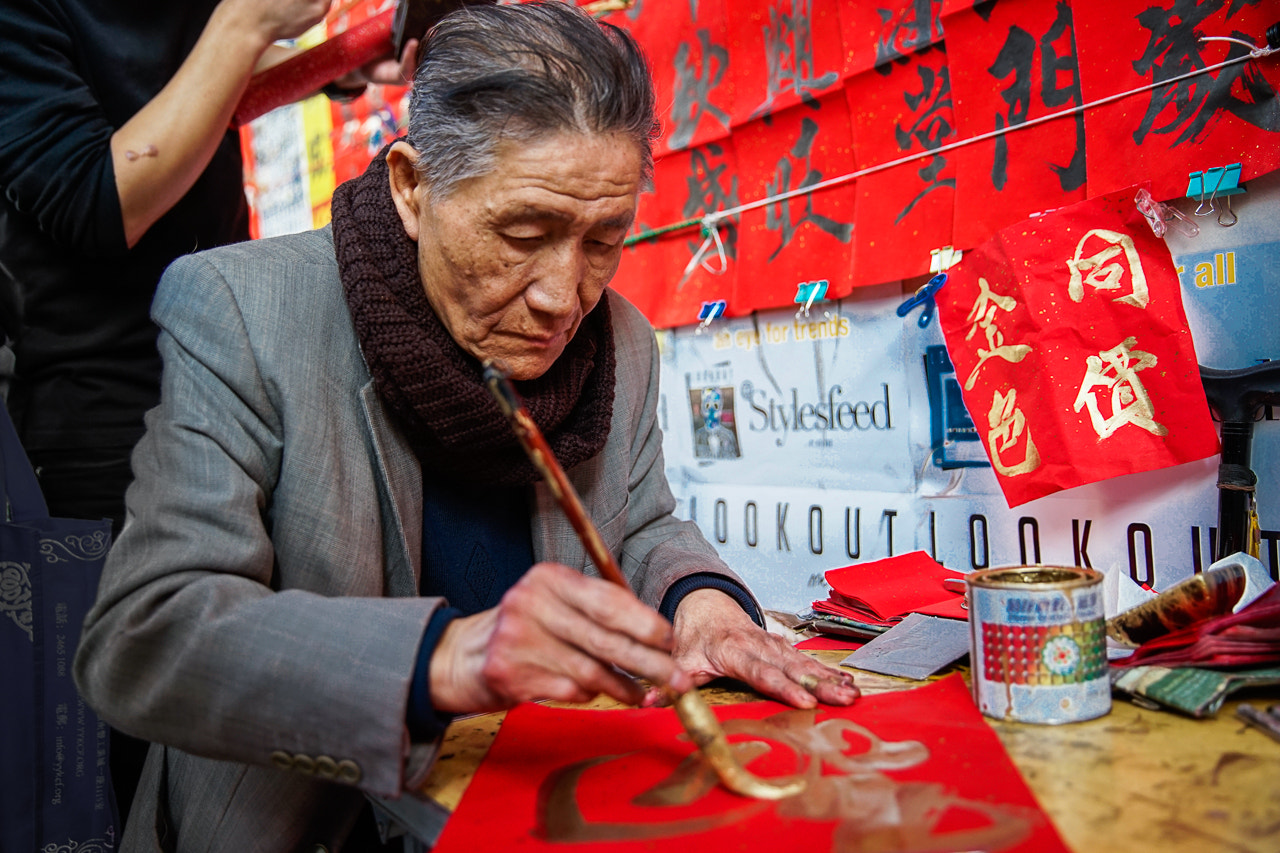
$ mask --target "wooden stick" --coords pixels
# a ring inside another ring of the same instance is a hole
[[[489,360],[484,367],[486,384],[510,422],[514,432],[534,465],[544,477],[555,498],[566,515],[588,554],[604,578],[630,591],[631,587],[581,502],[541,431],[524,406],[502,366]],[[741,795],[761,799],[777,800],[796,795],[805,787],[804,779],[797,778],[783,784],[776,784],[759,778],[741,766],[733,754],[718,720],[695,688],[680,695],[667,684],[660,688],[668,700],[673,702],[682,724],[727,789]]]

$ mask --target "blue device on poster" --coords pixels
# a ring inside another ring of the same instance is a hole
[[[960,385],[944,345],[932,345],[925,348],[925,368],[930,411],[931,459],[936,466],[945,470],[972,467],[989,467],[978,432],[963,402]]]

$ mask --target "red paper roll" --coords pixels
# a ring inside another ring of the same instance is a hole
[[[317,91],[330,82],[380,57],[392,53],[393,8],[345,31],[308,50],[253,76],[233,115],[233,122],[236,126],[245,124],[275,108],[301,99]]]

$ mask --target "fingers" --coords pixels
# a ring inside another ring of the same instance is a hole
[[[805,657],[806,661],[818,667],[822,672],[804,671],[794,677],[776,667],[768,666],[762,668],[757,676],[747,675],[738,679],[750,683],[760,693],[799,708],[812,708],[818,702],[838,706],[852,705],[861,695],[852,675],[844,672],[832,669]],[[659,707],[669,705],[670,699],[659,687],[651,687],[639,704],[643,707]]]
[[[691,593],[681,602],[676,614],[677,651],[675,661],[682,668],[694,673],[698,684],[723,675],[745,682],[762,694],[799,708],[812,708],[819,701],[835,705],[851,705],[861,694],[850,675],[828,667],[798,651],[782,638],[765,631],[754,624],[738,604],[725,594],[705,588]]]
[[[860,697],[861,693],[851,674],[825,666],[805,656],[800,655],[813,664],[821,668],[821,672],[817,673],[809,671],[803,673],[795,680],[801,687],[823,703],[834,705],[850,705]]]
[[[390,53],[367,64],[361,68],[360,73],[363,82],[376,84],[402,86],[412,82],[416,66],[417,49],[419,43],[417,39],[408,39],[399,58]]]
[[[597,578],[588,578],[560,564],[544,563],[533,566],[503,600],[511,599],[514,606],[517,596],[526,591],[537,592],[543,584],[554,590],[556,595],[575,610],[566,616],[583,616],[602,631],[612,631],[632,638],[646,645],[660,647],[668,651],[674,648],[675,634],[671,624],[654,610],[641,602],[630,590]]]
[[[828,667],[796,650],[784,640],[757,628],[755,638],[740,638],[732,649],[726,649],[722,654],[724,666],[735,672],[725,673],[746,682],[765,695],[799,708],[812,708],[819,702],[840,706],[852,705],[861,694],[851,675]]]
[[[255,0],[222,0],[218,8],[222,14],[228,16],[238,30],[258,32],[269,43],[298,37],[323,20],[332,0],[295,0],[283,3],[262,3]]]
[[[444,632],[431,661],[432,701],[444,711],[490,710],[537,698],[583,703],[602,693],[627,704],[639,704],[645,692],[628,673],[683,691],[693,686],[689,676],[676,668],[671,656],[675,636],[669,623],[625,589],[554,564],[538,564],[507,592],[497,609],[456,621]]]
[[[687,675],[676,668],[670,655],[676,645],[672,625],[654,610],[638,600],[631,591],[597,578],[588,578],[559,564],[540,564],[533,567],[503,599],[503,607],[541,621],[548,631],[582,654],[568,657],[572,661],[594,660],[659,684],[669,684],[677,691],[687,689],[693,684]]]
[[[405,41],[400,60],[400,74],[404,82],[411,82],[415,74],[417,65],[418,51],[420,43],[419,39],[412,38]]]
[[[586,703],[603,693],[624,704],[635,705],[643,700],[645,690],[630,677],[571,647],[563,647],[556,659],[534,660],[522,654],[506,654],[500,639],[494,653],[489,655],[482,670],[483,679],[503,700],[504,707],[518,702],[545,699],[571,703]]]
[[[626,704],[637,704],[643,697],[643,692],[633,679],[613,666],[608,650],[614,650],[614,656],[626,659],[630,655],[623,645],[612,638],[579,641],[575,634],[584,638],[593,633],[588,627],[574,627],[581,619],[570,618],[549,608],[544,611],[548,619],[546,624],[505,603],[497,609],[497,622],[481,673],[484,682],[510,703],[545,698],[568,702],[586,702],[603,693]]]

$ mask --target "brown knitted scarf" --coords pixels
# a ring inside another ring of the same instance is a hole
[[[407,238],[391,197],[384,149],[361,176],[338,186],[332,200],[333,237],[339,272],[363,355],[380,396],[397,418],[425,470],[457,481],[497,485],[522,485],[541,479],[516,440],[510,426],[484,384],[481,364],[456,344],[429,305],[418,272],[416,243]],[[530,413],[566,470],[602,450],[609,432],[614,397],[615,355],[607,297],[601,299],[554,365],[538,379],[516,383]]]

